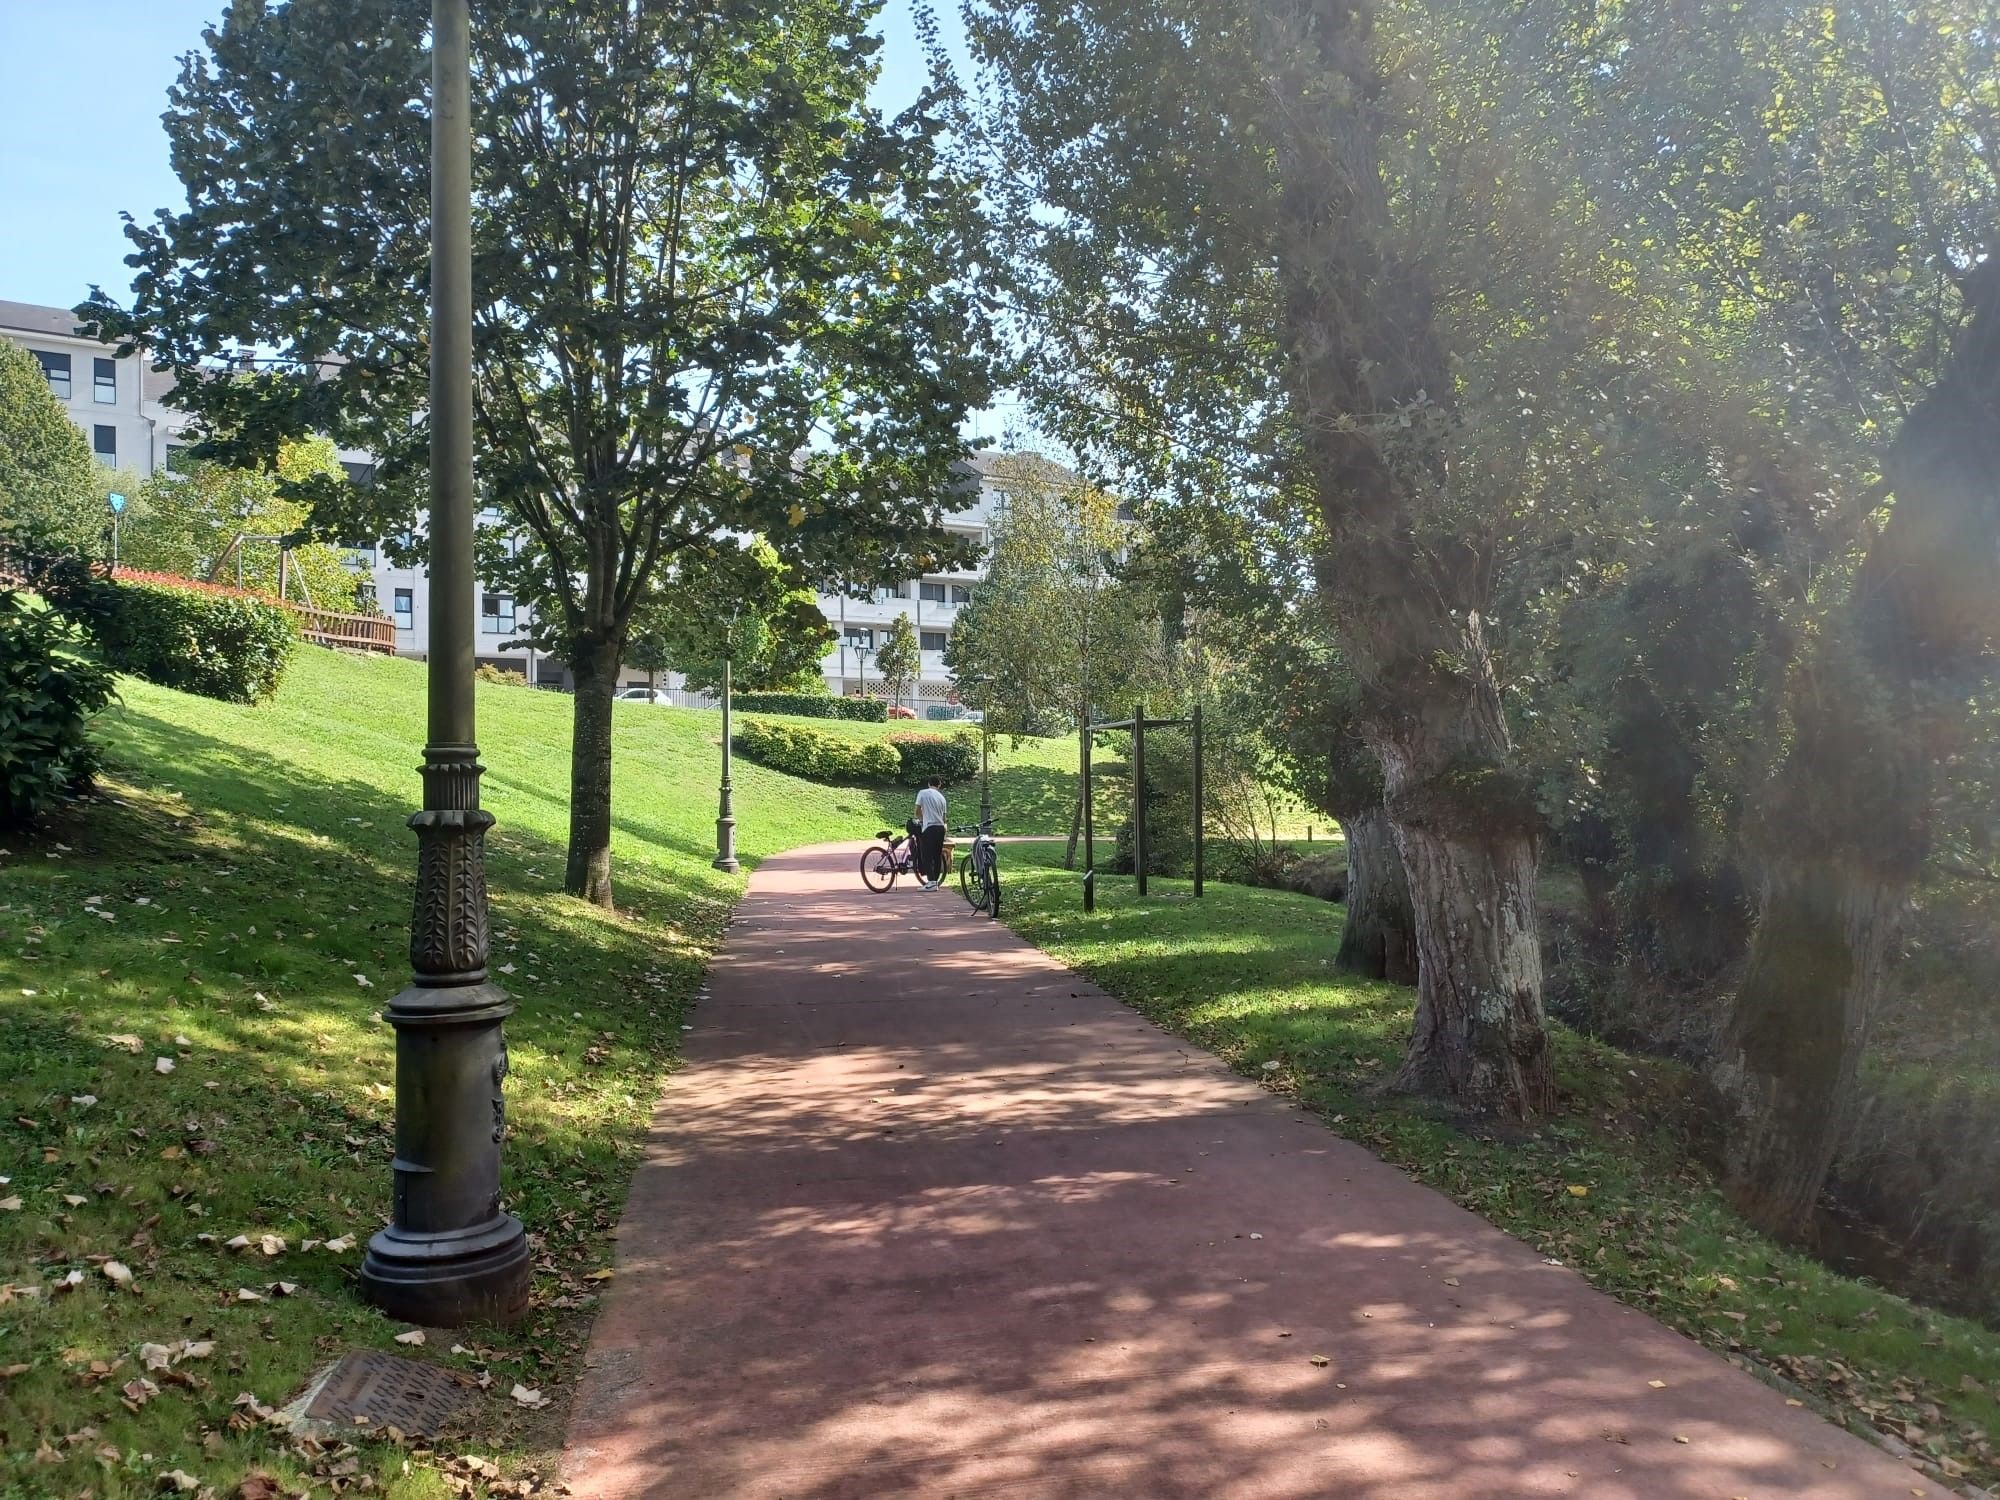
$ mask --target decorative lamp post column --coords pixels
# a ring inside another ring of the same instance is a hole
[[[420,841],[411,940],[413,983],[392,999],[385,1017],[396,1029],[396,1143],[392,1223],[371,1239],[360,1277],[366,1298],[395,1318],[435,1326],[517,1319],[527,1309],[529,1256],[522,1224],[500,1208],[500,1168],[505,1119],[502,1085],[508,1067],[502,1022],[515,1008],[508,994],[488,980],[489,920],[482,845],[494,818],[480,808],[473,691],[474,617],[469,25],[467,0],[433,0],[431,483],[428,735],[423,766],[424,808],[409,820]]]
[[[981,760],[981,796],[980,821],[982,829],[988,834],[992,833],[993,811],[991,796],[989,758],[991,737],[990,728],[982,721]]]
[[[717,856],[712,863],[714,868],[733,874],[740,868],[735,849],[736,821],[733,814],[732,795],[732,677],[733,651],[724,656],[722,680],[722,745],[719,813],[716,823]]]

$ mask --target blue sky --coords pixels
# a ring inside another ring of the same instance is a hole
[[[184,204],[159,121],[182,54],[199,46],[203,27],[218,19],[226,0],[98,0],[81,7],[68,0],[0,0],[0,203],[7,205],[8,231],[0,234],[0,299],[68,307],[83,299],[94,281],[123,301],[131,286],[120,212],[145,220],[158,208]],[[924,79],[924,62],[913,32],[908,0],[890,0],[883,13],[884,73],[876,95],[884,110],[907,105]]]

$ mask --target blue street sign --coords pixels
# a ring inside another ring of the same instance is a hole
[[[115,515],[121,515],[127,504],[127,497],[121,493],[112,492],[107,497],[110,510]]]

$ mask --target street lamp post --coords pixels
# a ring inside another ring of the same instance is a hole
[[[736,821],[733,814],[732,761],[732,678],[733,650],[724,656],[722,679],[722,749],[719,812],[716,824],[717,855],[713,863],[714,868],[733,874],[740,868],[735,849]]]
[[[502,1025],[515,1006],[505,991],[488,980],[489,918],[482,849],[493,816],[481,809],[473,698],[474,622],[469,0],[433,0],[431,467],[428,734],[423,766],[424,808],[409,820],[420,841],[411,940],[412,983],[391,1000],[385,1019],[396,1029],[396,1136],[392,1223],[371,1239],[360,1276],[364,1295],[391,1316],[434,1327],[516,1319],[527,1310],[529,1257],[523,1225],[499,1206],[507,1058]]]
[[[982,721],[981,760],[981,797],[980,822],[983,830],[989,834],[992,830],[993,814],[991,795],[989,758],[991,739],[990,728]]]

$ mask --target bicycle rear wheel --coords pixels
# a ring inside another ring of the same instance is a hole
[[[970,904],[974,901],[973,884],[972,886],[974,858],[970,853],[960,858],[958,865],[958,872],[962,895]]]
[[[898,872],[895,852],[883,844],[869,847],[861,856],[860,873],[865,886],[873,892],[882,893],[889,891],[894,885]]]
[[[988,915],[997,920],[1000,914],[1001,904],[1000,878],[997,859],[989,857],[986,872],[987,899],[985,906]]]

